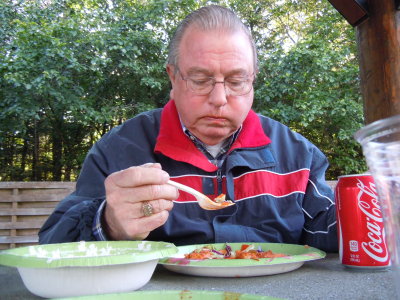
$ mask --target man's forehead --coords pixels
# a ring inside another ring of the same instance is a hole
[[[249,70],[248,62],[253,68],[253,54],[251,44],[247,37],[243,31],[229,31],[209,30],[207,31],[194,27],[188,29],[181,40],[179,48],[178,63],[180,69],[186,73],[211,74],[215,71],[211,66],[221,64],[225,66],[232,64],[229,68],[221,71],[228,72],[234,74],[248,74]]]

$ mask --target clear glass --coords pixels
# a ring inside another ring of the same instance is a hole
[[[400,115],[391,117],[374,122],[362,128],[354,134],[354,138],[361,144],[366,161],[376,185],[384,219],[386,238],[391,258],[392,265],[394,269],[394,277],[398,295],[400,296],[400,199]]]

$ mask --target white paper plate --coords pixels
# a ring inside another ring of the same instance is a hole
[[[26,287],[33,294],[47,298],[72,297],[76,296],[133,291],[143,286],[150,280],[159,259],[177,253],[177,248],[172,244],[159,242],[139,241],[111,241],[109,242],[84,242],[42,245],[24,247],[0,251],[0,264],[17,268]]]
[[[83,242],[51,244],[30,246],[11,249],[0,251],[0,264],[13,267],[42,268],[76,267],[97,266],[133,263],[141,262],[169,256],[178,252],[176,246],[170,243],[145,241],[115,241],[93,242]]]
[[[259,248],[265,251],[270,250],[275,253],[283,253],[288,255],[284,257],[274,258],[265,258],[257,260],[249,259],[219,259],[193,260],[185,259],[183,255],[205,246],[212,245],[215,250],[222,250],[225,246],[224,242],[219,244],[208,244],[184,246],[178,247],[179,252],[172,257],[160,259],[159,263],[169,270],[184,274],[198,276],[221,277],[247,277],[269,275],[277,274],[292,271],[302,266],[304,262],[324,258],[326,253],[318,249],[311,247],[299,245],[272,243],[252,243],[257,249]],[[243,243],[228,243],[232,250],[239,250]]]

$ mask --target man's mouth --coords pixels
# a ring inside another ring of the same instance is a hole
[[[222,117],[211,116],[207,116],[203,118],[208,122],[219,124],[227,122],[226,121],[226,119]]]

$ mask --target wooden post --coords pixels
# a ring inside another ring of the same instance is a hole
[[[396,10],[395,1],[391,0],[368,0],[368,6],[369,18],[364,22],[357,26],[357,38],[360,68],[361,85],[361,89],[364,105],[364,114],[366,124],[381,119],[398,114],[400,114],[400,11]]]

